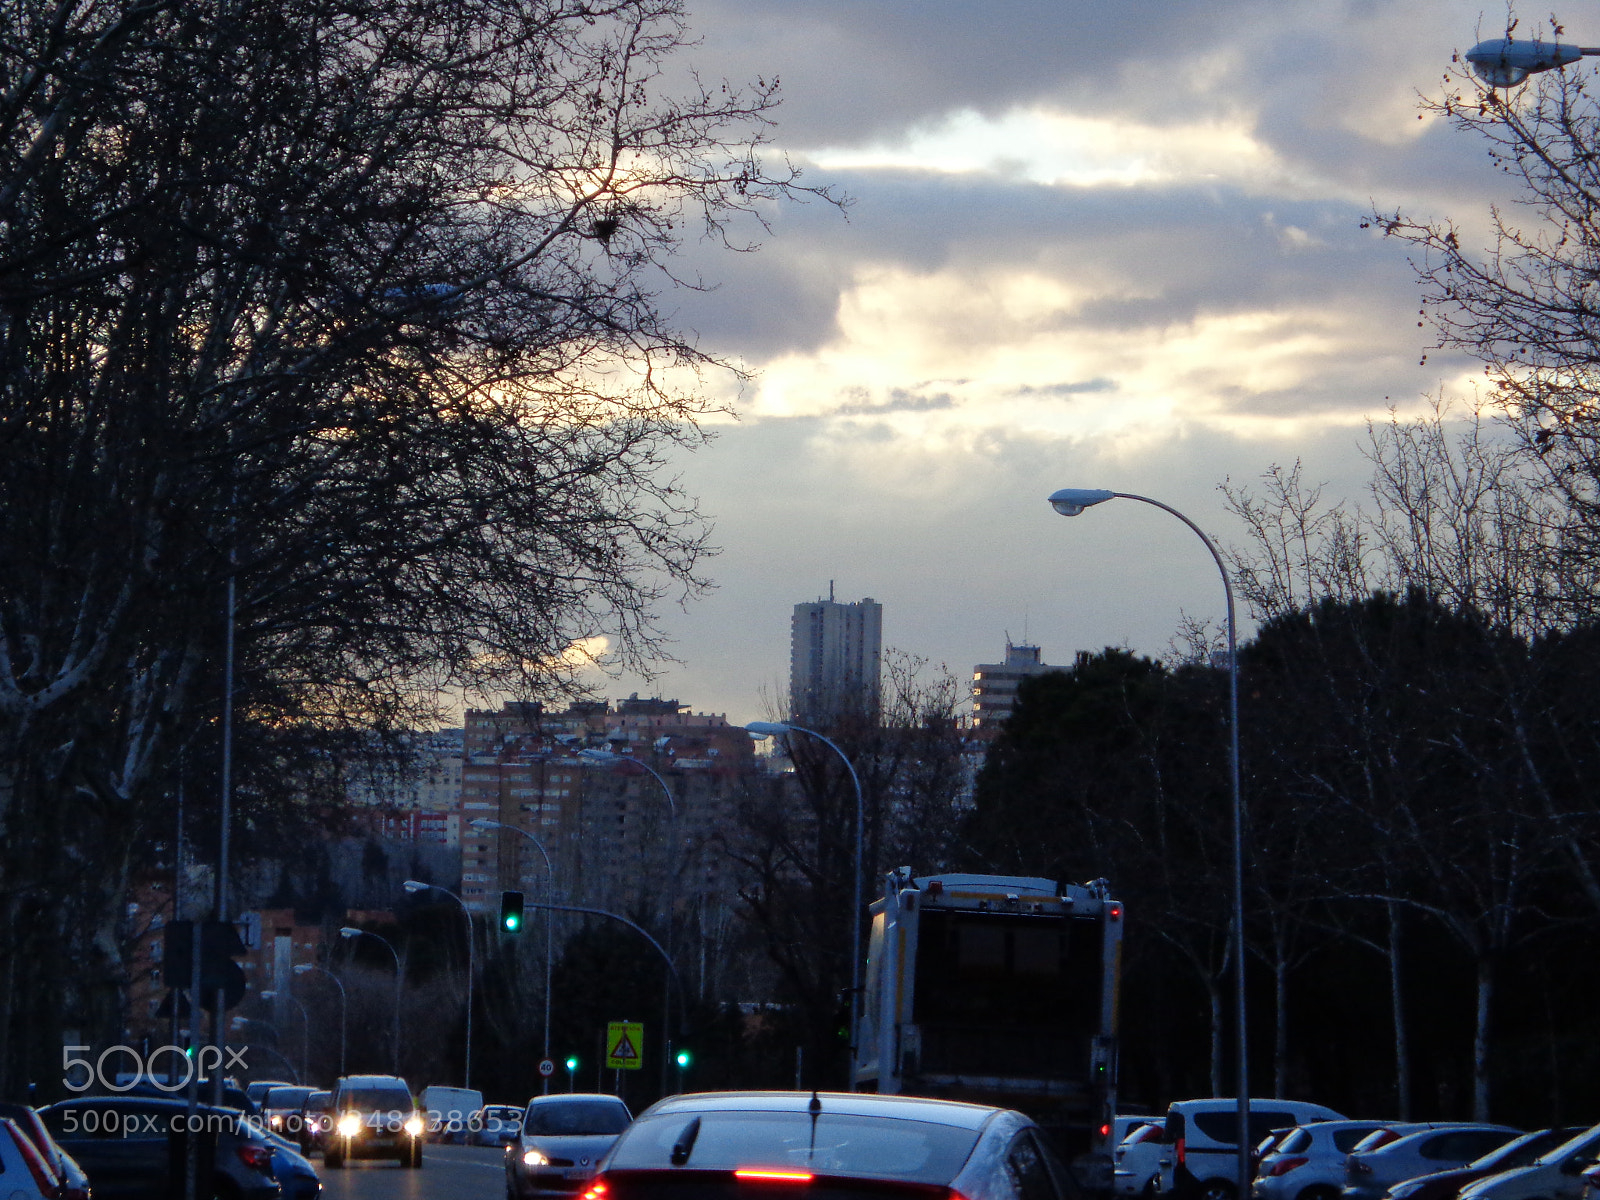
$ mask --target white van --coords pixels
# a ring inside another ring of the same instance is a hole
[[[1240,1195],[1237,1140],[1237,1098],[1212,1098],[1173,1102],[1168,1111],[1160,1141],[1168,1152],[1160,1160],[1159,1189],[1167,1194],[1173,1192],[1176,1171],[1181,1164],[1196,1177],[1201,1200],[1236,1200]],[[1327,1120],[1342,1120],[1344,1115],[1324,1106],[1302,1101],[1251,1098],[1249,1104],[1249,1146],[1253,1147],[1271,1131]]]
[[[430,1085],[421,1091],[419,1101],[427,1122],[427,1139],[433,1141],[466,1143],[479,1121],[479,1114],[484,1106],[483,1094],[477,1090],[441,1085]]]

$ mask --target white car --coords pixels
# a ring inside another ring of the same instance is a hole
[[[1459,1194],[1460,1200],[1580,1200],[1584,1193],[1585,1181],[1584,1172],[1600,1161],[1600,1125],[1596,1125],[1547,1153],[1529,1166],[1497,1174],[1469,1184]]]
[[[1117,1195],[1132,1196],[1152,1195],[1155,1190],[1155,1182],[1160,1170],[1160,1162],[1167,1149],[1161,1142],[1163,1119],[1153,1118],[1132,1129],[1119,1144],[1114,1153],[1114,1190]]]
[[[1161,1140],[1168,1152],[1161,1157],[1158,1190],[1169,1193],[1174,1190],[1176,1172],[1182,1167],[1192,1173],[1200,1189],[1199,1200],[1234,1200],[1239,1194],[1237,1099],[1231,1098],[1213,1098],[1174,1102],[1168,1109]],[[1253,1147],[1271,1131],[1326,1120],[1344,1120],[1344,1115],[1319,1104],[1281,1099],[1249,1099],[1248,1146]]]
[[[1345,1184],[1341,1192],[1345,1200],[1381,1200],[1390,1187],[1436,1172],[1462,1167],[1520,1136],[1524,1132],[1508,1126],[1468,1123],[1460,1123],[1411,1133],[1374,1148],[1359,1148],[1347,1156],[1345,1163]]]
[[[1372,1120],[1322,1121],[1296,1127],[1262,1158],[1251,1188],[1252,1200],[1335,1200],[1344,1182],[1344,1160],[1357,1144],[1373,1132],[1386,1127],[1384,1122]]]

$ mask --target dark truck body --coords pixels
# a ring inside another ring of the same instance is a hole
[[[1123,907],[1109,896],[1105,884],[1058,885],[1047,879],[953,874],[913,879],[904,871],[889,874],[885,894],[871,905],[873,917],[853,1065],[857,1090],[964,1100],[1016,1109],[1035,1119],[1073,1163],[1085,1188],[1109,1194],[1112,1180],[1111,1126],[1116,1102],[1117,1010]]]

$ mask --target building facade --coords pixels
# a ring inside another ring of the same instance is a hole
[[[882,606],[869,597],[853,603],[838,603],[832,599],[830,586],[830,599],[794,605],[791,627],[790,717],[801,725],[828,725],[846,715],[877,716],[881,696]]]
[[[1028,677],[1064,669],[1043,663],[1039,645],[1014,644],[1007,639],[1004,663],[979,664],[974,667],[972,690],[973,704],[973,725],[976,730],[993,732],[1011,714],[1021,681]]]

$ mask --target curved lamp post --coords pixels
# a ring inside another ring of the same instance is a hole
[[[1192,520],[1171,506],[1148,497],[1115,491],[1065,488],[1052,493],[1048,501],[1063,516],[1078,516],[1087,508],[1112,499],[1130,499],[1149,504],[1177,518],[1200,538],[1219,569],[1225,593],[1229,668],[1229,748],[1232,813],[1235,962],[1238,1122],[1238,1166],[1242,1190],[1249,1178],[1249,1099],[1243,917],[1243,843],[1238,700],[1238,671],[1235,600],[1226,566],[1214,543]]]
[[[394,958],[395,970],[394,1005],[392,1043],[392,1071],[397,1077],[400,1073],[400,1027],[402,972],[400,958],[394,946],[383,936],[371,931],[353,927],[340,927],[340,936],[346,940],[364,936],[373,939],[384,945]]]
[[[293,972],[299,976],[311,971],[317,971],[326,976],[335,983],[339,990],[341,999],[340,1045],[340,1058],[339,1075],[343,1077],[346,1073],[347,996],[342,982],[333,973],[314,963],[304,963],[293,966]]]
[[[860,947],[860,918],[863,900],[864,801],[859,778],[849,758],[837,744],[817,731],[787,723],[773,722],[751,722],[744,726],[746,731],[758,738],[802,732],[826,744],[844,763],[854,787],[856,806],[853,900],[851,916],[851,960],[849,1073],[848,1092],[856,1091],[856,1042],[859,1013],[861,960]]]
[[[309,1079],[309,1013],[303,1003],[290,991],[286,991],[281,994],[299,1009],[303,1026],[301,1067],[298,1080]],[[274,990],[267,990],[258,993],[263,1000],[273,1000],[280,994]]]
[[[1600,49],[1544,42],[1540,39],[1518,40],[1507,37],[1479,42],[1463,55],[1476,74],[1490,86],[1496,88],[1508,88],[1520,85],[1532,74],[1567,66],[1586,56],[1600,56]]]
[[[471,914],[461,897],[449,889],[415,880],[406,880],[403,884],[404,891],[414,894],[429,890],[441,892],[451,897],[460,908],[466,922],[468,959],[467,970],[464,1087],[470,1089],[472,1014],[474,962],[473,929]]]
[[[553,870],[550,857],[541,841],[528,831],[517,826],[480,817],[469,822],[469,826],[480,831],[491,829],[515,832],[527,838],[541,854],[546,871],[545,897],[547,901],[553,900]],[[543,1058],[550,1059],[551,993],[552,923],[552,910],[546,906],[546,939],[544,973],[544,1001]],[[544,1093],[548,1095],[550,1076],[542,1076]]]

